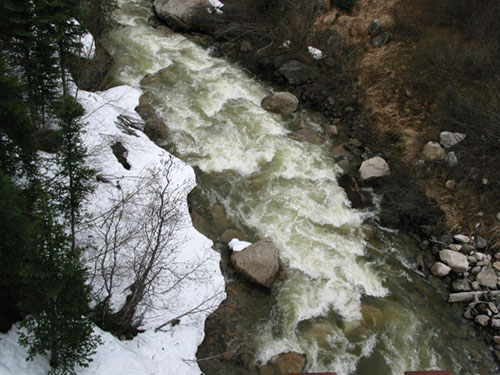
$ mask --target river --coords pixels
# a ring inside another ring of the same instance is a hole
[[[175,145],[176,153],[188,163],[204,172],[200,182],[211,202],[222,204],[230,221],[240,228],[247,228],[259,238],[271,236],[289,270],[287,279],[276,284],[272,291],[273,306],[268,317],[255,323],[257,362],[263,364],[283,351],[297,351],[307,355],[307,371],[335,371],[339,374],[401,375],[406,370],[439,369],[453,370],[455,374],[476,374],[478,367],[490,367],[489,348],[468,334],[467,323],[460,317],[461,309],[445,303],[427,279],[416,270],[414,259],[418,251],[412,240],[376,225],[376,209],[361,211],[352,209],[337,180],[340,170],[329,155],[330,140],[321,146],[298,142],[286,136],[302,121],[319,128],[323,120],[320,115],[303,110],[286,117],[268,113],[260,107],[261,100],[272,91],[270,87],[223,59],[211,57],[210,51],[178,34],[164,34],[148,25],[147,20],[152,14],[152,0],[120,0],[116,17],[121,25],[106,36],[104,44],[116,61],[113,76],[114,83],[140,87],[148,96],[157,113],[168,125],[170,142]],[[140,83],[147,73],[155,77],[142,87]]]

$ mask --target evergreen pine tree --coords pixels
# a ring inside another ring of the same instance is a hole
[[[29,110],[24,100],[25,90],[18,82],[17,77],[13,76],[7,68],[4,61],[0,58],[0,170],[4,173],[12,176],[19,175],[30,172],[33,174],[36,145],[34,139],[34,128],[29,116]]]
[[[25,252],[21,272],[23,287],[21,308],[30,314],[21,324],[19,343],[28,347],[29,359],[39,354],[50,352],[50,361],[52,368],[51,374],[74,374],[74,366],[87,366],[99,342],[99,338],[93,334],[92,323],[86,317],[90,300],[90,289],[85,283],[85,270],[80,261],[80,249],[73,247],[70,237],[66,234],[63,226],[57,222],[57,212],[50,203],[46,195],[40,192],[36,215],[38,227],[32,239],[31,251]]]
[[[60,204],[60,209],[64,216],[69,222],[72,240],[73,248],[75,247],[75,228],[80,218],[80,209],[82,202],[86,195],[92,191],[92,187],[91,182],[95,174],[94,170],[85,165],[85,158],[88,152],[82,142],[81,135],[83,126],[80,119],[84,112],[83,108],[76,102],[74,98],[67,96],[63,96],[59,101],[56,107],[56,113],[58,117],[60,129],[62,136],[62,144],[56,157],[59,170],[60,179],[55,186],[55,193]]]

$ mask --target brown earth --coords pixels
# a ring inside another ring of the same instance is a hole
[[[399,4],[401,0],[359,0],[351,14],[337,14],[337,10],[332,10],[322,17],[317,25],[318,29],[332,28],[344,36],[348,44],[357,45],[359,52],[355,72],[362,89],[359,98],[360,105],[368,112],[373,132],[379,138],[391,141],[391,146],[397,153],[396,157],[401,160],[416,178],[428,196],[436,201],[444,214],[447,229],[451,232],[461,231],[474,232],[479,222],[479,232],[493,240],[493,249],[500,248],[500,223],[495,216],[500,208],[491,206],[469,183],[457,181],[459,188],[452,190],[445,188],[449,173],[445,167],[437,166],[424,173],[414,165],[427,141],[439,141],[439,129],[433,122],[429,111],[433,107],[424,105],[429,98],[411,87],[409,78],[415,47],[415,42],[400,35],[395,29],[394,10]],[[367,31],[370,23],[375,19],[384,24],[384,31],[391,32],[391,39],[387,45],[380,47],[373,47],[370,42],[370,36]]]

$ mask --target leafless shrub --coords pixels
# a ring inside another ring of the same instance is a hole
[[[195,314],[211,309],[218,301],[218,293],[206,296],[195,306],[187,306],[181,311],[175,304],[184,302],[173,297],[184,288],[186,283],[194,281],[201,283],[210,278],[203,265],[209,260],[200,256],[195,260],[185,260],[179,253],[179,247],[185,240],[182,230],[186,228],[185,199],[188,187],[187,183],[179,184],[173,178],[175,167],[173,157],[169,157],[163,163],[162,169],[149,170],[145,177],[141,177],[132,190],[122,188],[112,207],[95,219],[92,225],[94,234],[89,260],[93,264],[91,282],[95,287],[96,298],[99,302],[99,316],[97,320],[108,329],[121,333],[135,333],[136,328],[140,326],[146,313],[149,317],[157,315],[158,331],[183,316]],[[162,321],[165,311],[180,311],[177,317]],[[125,302],[119,299],[126,295]]]

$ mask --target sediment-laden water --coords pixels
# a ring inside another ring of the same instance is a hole
[[[178,155],[207,174],[219,177],[200,181],[212,201],[222,204],[231,221],[241,227],[249,228],[261,238],[272,237],[289,269],[287,280],[276,283],[272,291],[273,307],[269,318],[256,322],[258,362],[265,363],[280,352],[295,351],[307,354],[307,371],[335,371],[340,374],[400,375],[406,370],[431,369],[451,369],[456,374],[476,374],[478,360],[489,356],[487,348],[476,340],[467,337],[467,327],[460,317],[460,310],[448,306],[415,268],[414,259],[416,252],[411,241],[373,225],[374,212],[353,210],[336,180],[340,170],[328,153],[330,141],[321,146],[297,142],[286,135],[302,121],[318,128],[323,119],[317,114],[304,111],[287,117],[268,113],[260,107],[260,102],[272,89],[222,59],[211,57],[209,51],[178,34],[164,34],[147,25],[147,18],[152,15],[152,0],[121,0],[116,16],[122,25],[109,34],[103,42],[117,62],[113,76],[116,83],[141,87],[149,97],[159,116],[168,124],[170,141],[174,144]],[[143,87],[139,84],[146,74],[155,75]]]

